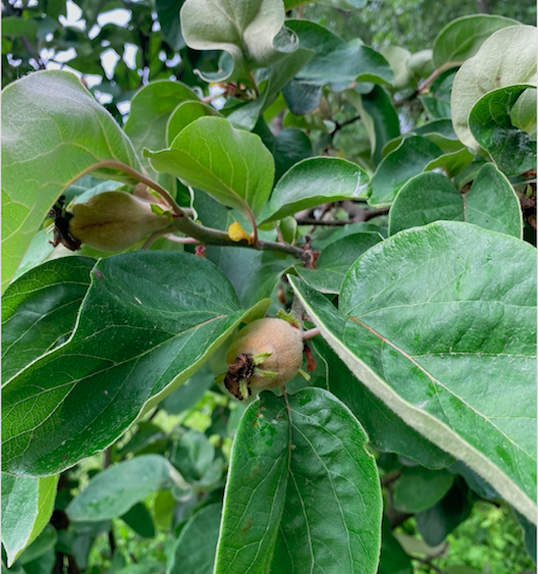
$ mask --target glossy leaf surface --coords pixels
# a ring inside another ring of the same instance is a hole
[[[244,414],[235,438],[224,504],[224,511],[217,553],[216,573],[244,571],[250,568],[250,572],[352,572],[358,569],[366,573],[376,571],[379,551],[381,499],[374,461],[364,449],[366,435],[350,411],[331,394],[321,389],[306,388],[289,398],[291,423],[284,399],[265,392]]]
[[[54,509],[58,476],[53,476],[40,478],[18,477],[2,473],[2,541],[8,557],[8,565],[12,564],[23,551],[27,547],[35,540],[47,524]]]
[[[469,126],[473,135],[482,148],[488,152],[499,168],[508,176],[520,174],[536,168],[536,140],[531,138],[527,133],[512,123],[510,113],[515,104],[529,86],[519,85],[504,88],[488,93],[477,102],[470,113]],[[536,87],[532,90],[536,92]]]
[[[90,285],[90,272],[96,262],[92,259],[83,257],[69,257],[50,261],[29,271],[10,285],[2,299],[2,377],[5,382],[25,368],[28,364],[67,340],[73,330],[80,305]]]
[[[398,148],[386,156],[379,165],[372,179],[372,192],[368,202],[373,206],[385,206],[391,204],[400,188],[412,177],[422,172],[427,164],[442,154],[442,150],[436,145],[423,136],[411,136],[406,138]]]
[[[367,386],[360,382],[325,340],[320,337],[315,337],[312,344],[318,356],[323,361],[326,378],[322,383],[324,387],[350,408],[365,429],[371,443],[382,452],[392,452],[400,454],[428,468],[437,469],[446,467],[454,461],[454,457],[438,448],[392,412]]]
[[[274,162],[272,156],[257,135],[234,129],[226,119],[214,117],[203,117],[186,126],[173,141],[170,149],[156,152],[146,151],[145,154],[149,157],[154,168],[175,175],[184,183],[205,191],[214,197],[217,201],[246,213],[250,210],[257,216],[265,204],[271,190],[274,174]]]
[[[389,215],[389,231],[391,235],[408,228],[427,224],[439,220],[465,221],[487,229],[521,238],[522,226],[521,212],[518,199],[509,181],[493,164],[489,163],[481,168],[468,192],[463,194],[442,174],[431,172],[420,174],[409,181],[399,192]]]
[[[389,64],[382,55],[370,48],[361,44],[349,44],[325,28],[307,20],[288,20],[285,25],[292,30],[298,36],[301,47],[315,51],[316,53],[297,75],[297,79],[311,84],[322,85],[329,83],[342,84],[344,88],[355,81],[371,81],[391,85],[395,79]]]
[[[394,484],[393,495],[394,507],[401,512],[414,513],[424,511],[441,500],[446,494],[451,487],[454,481],[454,475],[447,471],[436,471],[418,467],[404,467],[400,476]]]
[[[3,464],[11,472],[41,475],[68,468],[83,458],[101,450],[119,437],[134,421],[143,409],[159,401],[195,372],[218,346],[224,342],[246,312],[239,307],[234,290],[226,278],[209,262],[182,252],[133,252],[100,260],[92,275],[92,284],[82,305],[76,329],[68,342],[30,365],[4,387],[3,448]],[[32,416],[28,417],[28,405],[32,405]]]
[[[339,311],[306,285],[290,278],[308,313],[329,343],[360,380],[406,422],[444,450],[456,456],[486,479],[505,499],[534,521],[536,465],[535,313],[530,311],[536,304],[535,249],[520,240],[463,223],[440,222],[401,232],[369,250],[351,268],[342,286]]]
[[[370,183],[367,174],[360,167],[353,163],[339,158],[318,157],[304,160],[296,164],[281,178],[273,191],[269,202],[260,217],[265,223],[281,219],[298,211],[330,201],[334,201],[364,197],[367,193]]]
[[[120,161],[138,169],[140,164],[131,143],[110,115],[91,95],[73,74],[60,71],[44,71],[29,75],[11,84],[3,91],[2,104],[2,283],[4,290],[15,272],[34,235],[40,227],[49,210],[64,189],[77,179],[82,171],[103,160]],[[107,179],[131,180],[118,170],[103,169],[99,173]]]

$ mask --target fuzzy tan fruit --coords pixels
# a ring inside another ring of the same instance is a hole
[[[276,318],[264,318],[252,322],[239,332],[232,344],[226,356],[229,370],[224,381],[229,391],[240,399],[245,398],[239,388],[239,381],[246,382],[249,391],[275,388],[281,386],[291,380],[298,372],[303,362],[303,342],[301,330],[293,326],[285,320]]]
[[[102,251],[121,251],[131,247],[146,237],[171,225],[169,217],[155,214],[151,209],[150,204],[139,200],[128,193],[119,191],[110,191],[93,196],[85,203],[75,204],[72,211],[73,216],[69,223],[69,232],[74,237],[90,247]]]

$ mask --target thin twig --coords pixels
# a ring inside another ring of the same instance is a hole
[[[459,66],[464,62],[456,61],[450,61],[452,62],[447,62],[438,68],[419,86],[417,91],[417,95],[422,95],[433,81],[445,71],[453,67]]]
[[[309,340],[320,334],[320,330],[316,327],[309,330],[304,331],[302,335],[303,336],[303,340]]]

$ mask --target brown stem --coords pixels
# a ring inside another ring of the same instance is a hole
[[[320,334],[320,332],[319,328],[314,328],[303,332],[303,340],[309,340]]]
[[[440,75],[445,71],[453,67],[459,66],[464,62],[456,61],[450,61],[452,62],[447,62],[435,70],[419,87],[417,91],[417,95],[421,95],[425,92],[427,87]]]

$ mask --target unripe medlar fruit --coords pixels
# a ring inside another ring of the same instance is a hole
[[[149,203],[137,199],[129,193],[118,191],[109,191],[92,196],[86,203],[75,204],[72,210],[72,216],[69,220],[69,234],[81,243],[100,251],[121,251],[131,247],[146,237],[171,225],[171,219],[166,215],[159,215],[153,212]]]
[[[228,370],[224,379],[224,384],[229,391],[241,401],[251,395],[253,390],[257,391],[279,387],[291,380],[299,372],[303,359],[303,340],[301,330],[285,320],[277,318],[264,318],[252,322],[238,333],[226,355]]]
[[[78,203],[74,205],[71,213],[64,209],[64,196],[60,197],[57,203],[50,211],[50,215],[54,221],[54,247],[60,243],[73,251],[80,249],[81,243],[102,251],[122,251],[131,247],[149,235],[172,226],[172,221],[167,213],[160,214],[154,213],[149,203],[140,200],[130,194],[123,191],[108,191],[93,196],[85,203]]]

